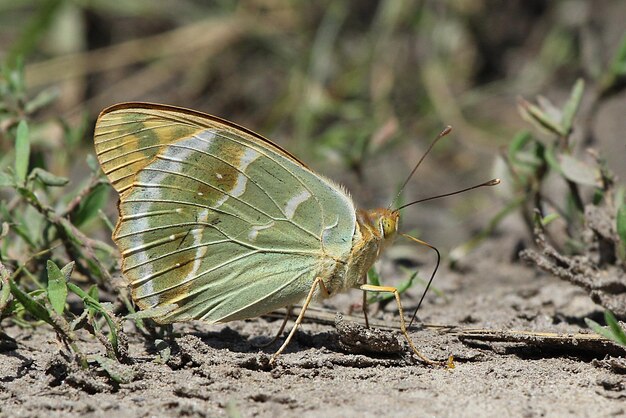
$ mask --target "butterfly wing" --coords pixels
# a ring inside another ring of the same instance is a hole
[[[252,317],[297,302],[306,296],[315,277],[335,271],[349,255],[356,223],[355,208],[350,198],[336,185],[314,173],[290,154],[261,136],[224,120],[185,109],[152,104],[131,103],[114,106],[103,111],[96,124],[95,137],[96,151],[103,170],[120,195],[119,220],[113,235],[123,257],[122,270],[130,285],[134,300],[143,309],[171,305],[175,308],[158,320],[166,322],[194,319],[221,322]]]

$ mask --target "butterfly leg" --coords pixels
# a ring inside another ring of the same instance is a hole
[[[401,327],[401,331],[408,343],[414,353],[425,363],[433,365],[439,365],[444,364],[430,359],[421,353],[419,351],[411,339],[407,332],[403,309],[400,298],[400,295],[396,287],[388,286],[381,286],[366,284],[360,285],[360,289],[364,291],[377,292],[381,292],[393,293],[397,302],[398,309],[400,316]]]
[[[293,305],[290,305],[286,307],[286,313],[279,330],[272,340],[270,342],[258,345],[255,345],[256,348],[265,348],[275,343],[280,337],[285,328],[287,323],[290,318],[292,313]]]
[[[367,293],[364,290],[363,295],[362,307],[365,323],[366,328],[369,328],[368,311]],[[367,285],[367,274],[362,278],[363,285]]]
[[[279,349],[274,354],[270,360],[270,364],[275,363],[276,358],[282,353],[289,343],[303,319],[306,311],[313,298],[316,288],[319,286],[323,294],[326,295],[329,293],[325,286],[321,277],[317,277],[314,281],[308,294],[303,304],[300,312],[289,334]]]

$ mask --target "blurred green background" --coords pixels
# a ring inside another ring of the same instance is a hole
[[[223,117],[271,138],[323,174],[345,185],[360,207],[388,206],[406,177],[443,127],[453,125],[453,132],[437,144],[394,206],[470,186],[500,176],[502,185],[403,209],[400,230],[441,248],[445,266],[464,272],[484,261],[492,270],[522,259],[586,289],[596,285],[571,279],[580,264],[568,256],[582,254],[591,275],[586,282],[622,276],[626,265],[626,189],[616,176],[626,179],[626,26],[626,1],[586,1],[582,0],[314,1],[261,0],[239,1],[202,1],[0,0],[0,316],[24,328],[47,322],[87,369],[89,362],[73,332],[87,316],[91,328],[84,328],[102,343],[109,360],[125,361],[126,352],[121,323],[134,309],[119,274],[119,254],[110,237],[117,216],[116,197],[95,160],[92,138],[95,120],[102,109],[118,102],[149,101],[186,107]],[[400,238],[368,277],[406,289],[418,282],[424,285],[435,261],[433,252]],[[600,304],[624,319],[623,293],[608,291]],[[549,261],[535,249],[552,251]],[[435,289],[439,299],[446,291]]]
[[[453,125],[453,133],[439,144],[407,188],[405,201],[450,191],[493,177],[494,161],[519,130],[528,127],[517,111],[517,98],[543,95],[562,105],[578,77],[588,81],[581,112],[584,123],[572,136],[577,149],[595,146],[606,156],[613,169],[624,178],[626,171],[623,131],[626,97],[615,82],[605,91],[607,70],[623,36],[626,19],[626,2],[615,0],[507,1],[483,0],[413,1],[292,1],[284,0],[204,1],[0,0],[0,55],[7,79],[8,70],[24,63],[24,85],[20,94],[4,94],[0,127],[1,168],[11,164],[13,141],[8,135],[22,116],[31,120],[32,163],[79,184],[87,172],[86,155],[92,153],[91,136],[96,115],[108,105],[126,101],[150,101],[192,108],[234,121],[278,142],[317,170],[346,185],[360,207],[386,206],[432,139],[445,125]],[[403,229],[417,231],[425,239],[444,246],[460,244],[492,218],[511,195],[506,183],[497,190],[485,190],[406,210]],[[108,212],[113,219],[115,197],[110,193]]]

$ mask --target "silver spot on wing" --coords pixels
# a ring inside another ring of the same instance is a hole
[[[293,217],[298,206],[308,200],[312,196],[308,190],[304,190],[297,195],[293,196],[286,204],[284,210],[285,215],[290,221]]]

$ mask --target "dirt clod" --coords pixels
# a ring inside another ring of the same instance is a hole
[[[359,324],[353,322],[345,321],[340,313],[336,313],[335,326],[337,330],[338,340],[340,348],[345,351],[351,353],[391,354],[396,354],[407,351],[400,342],[397,335],[379,329],[371,328],[367,328]]]

